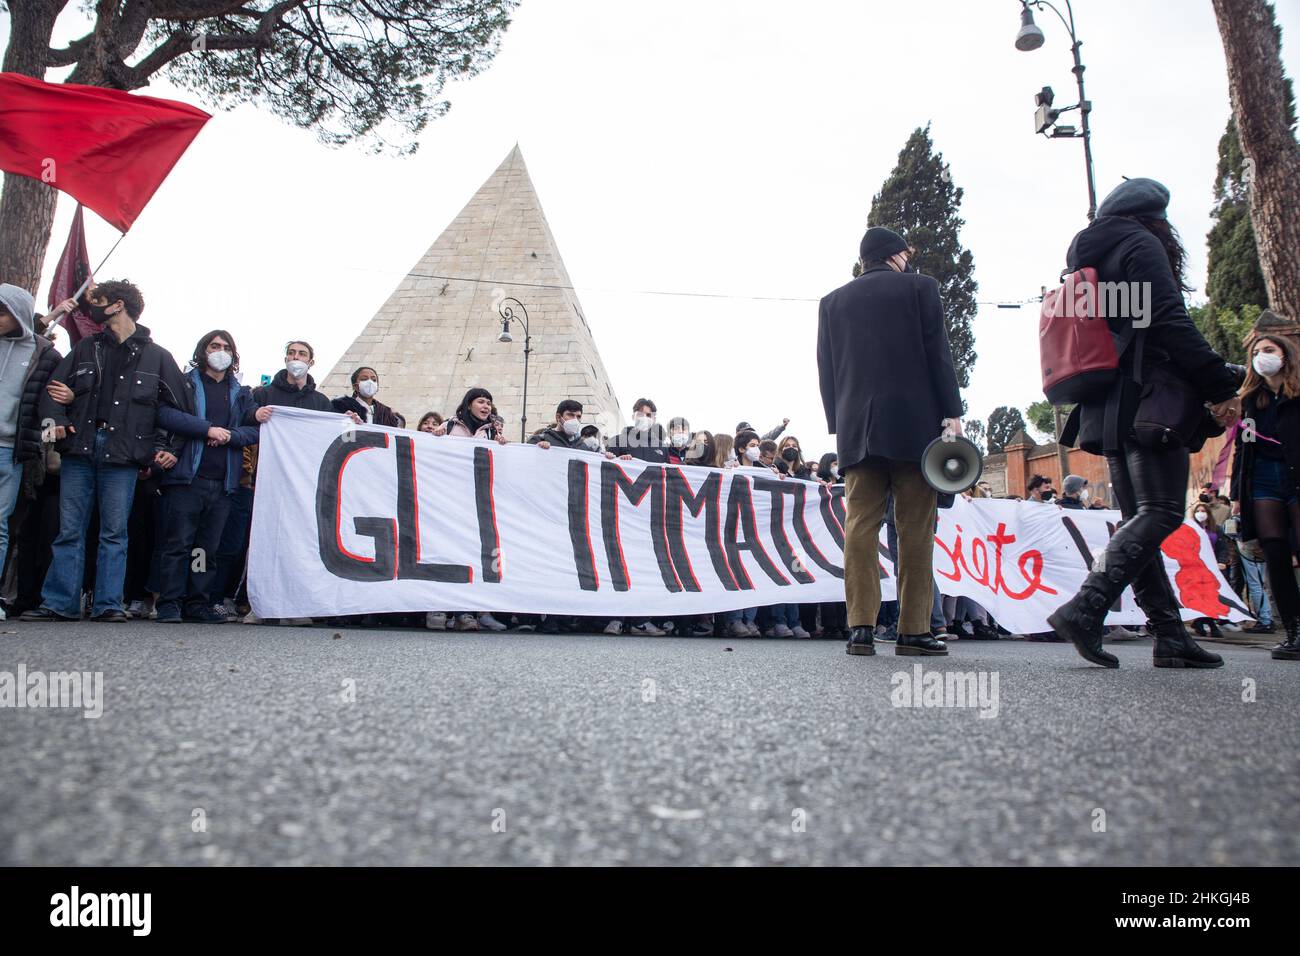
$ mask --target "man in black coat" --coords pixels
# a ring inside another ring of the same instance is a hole
[[[891,230],[875,226],[867,231],[860,246],[863,274],[822,299],[819,313],[818,358],[820,384],[829,432],[836,435],[840,472],[845,478],[845,585],[850,629],[849,654],[873,655],[872,635],[881,601],[877,547],[887,499],[892,490],[899,543],[897,570],[900,616],[896,654],[946,655],[946,645],[928,632],[933,593],[932,554],[938,495],[924,480],[919,463],[927,444],[942,433],[961,434],[961,400],[946,332],[938,284],[935,279],[917,274],[909,263],[912,252],[903,238]]]

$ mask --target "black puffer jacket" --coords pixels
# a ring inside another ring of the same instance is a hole
[[[62,357],[49,339],[36,334],[34,355],[30,362],[21,397],[19,414],[18,431],[14,445],[14,462],[21,463],[36,459],[41,453],[41,425],[40,404],[46,386],[59,364]]]
[[[76,428],[56,445],[60,454],[89,456],[93,452],[96,430],[97,399],[101,386],[112,389],[113,411],[108,422],[107,464],[149,466],[158,450],[169,450],[170,438],[166,431],[177,424],[177,417],[168,418],[175,412],[190,414],[182,374],[170,352],[153,342],[148,329],[137,324],[135,333],[120,346],[111,328],[81,339],[53,372],[50,379],[70,386],[75,396],[68,407],[57,403],[45,392],[40,397],[39,413],[41,420],[50,419],[55,425]],[[119,379],[115,382],[101,382],[107,348],[125,348]]]
[[[1218,403],[1232,397],[1237,388],[1238,378],[1206,341],[1190,317],[1167,255],[1160,241],[1136,220],[1121,216],[1101,216],[1074,237],[1067,255],[1067,265],[1071,271],[1090,266],[1097,269],[1099,283],[1124,283],[1128,289],[1141,289],[1149,325],[1142,334],[1142,381],[1151,389],[1152,368],[1185,380],[1202,402]],[[1119,389],[1115,428],[1118,444],[1108,447],[1104,439],[1106,398],[1078,405],[1067,423],[1064,440],[1069,445],[1077,427],[1078,447],[1095,455],[1114,451],[1128,441],[1141,392],[1134,379],[1133,361],[1138,348],[1135,342],[1120,358],[1122,373],[1112,392]],[[1106,317],[1114,334],[1120,335],[1137,314],[1130,298],[1130,316]]]

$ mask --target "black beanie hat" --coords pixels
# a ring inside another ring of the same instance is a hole
[[[860,258],[866,261],[876,261],[883,260],[897,253],[907,251],[908,245],[902,236],[890,229],[883,227],[872,227],[867,230],[860,244]]]
[[[1124,181],[1107,195],[1096,211],[1099,216],[1117,215],[1122,216],[1134,216],[1152,219],[1167,219],[1166,209],[1170,199],[1170,191],[1162,184],[1150,178],[1133,178]]]

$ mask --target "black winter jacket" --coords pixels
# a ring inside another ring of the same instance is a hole
[[[580,435],[576,435],[571,438],[560,428],[553,424],[527,437],[527,444],[538,444],[544,441],[552,446],[573,449],[586,449],[582,445]]]
[[[35,351],[29,365],[20,402],[18,429],[15,439],[13,453],[15,463],[24,463],[40,456],[42,436],[40,405],[46,386],[59,364],[62,357],[49,339],[36,334],[35,339]]]
[[[344,414],[349,411],[354,412],[364,423],[367,419],[366,408],[363,402],[355,396],[349,395],[333,399],[331,403],[332,410]],[[376,400],[373,404],[373,424],[390,427],[401,427],[398,419],[392,409]]]
[[[841,473],[871,456],[900,461],[919,461],[927,445],[941,434],[943,419],[961,417],[963,408],[947,335],[938,281],[929,276],[897,272],[886,266],[877,266],[824,297],[820,303],[817,349],[820,389],[829,432],[835,435]]]
[[[633,425],[624,428],[610,439],[607,444],[608,450],[616,455],[629,455],[633,458],[654,463],[664,464],[668,462],[668,452],[671,448],[666,430],[656,422],[646,431],[637,431]]]
[[[108,422],[107,464],[148,467],[158,450],[171,450],[168,432],[184,420],[176,412],[191,414],[180,369],[168,350],[152,342],[148,328],[137,324],[135,333],[120,346],[111,328],[80,339],[49,378],[67,385],[75,394],[70,406],[60,405],[44,392],[40,395],[39,418],[52,420],[55,425],[76,428],[55,446],[61,455],[92,455],[94,445],[98,396],[102,387],[112,389],[113,409]],[[107,348],[123,348],[125,352],[117,382],[101,381]]]
[[[1199,402],[1217,403],[1232,397],[1237,388],[1238,378],[1206,341],[1187,312],[1182,293],[1162,243],[1136,220],[1120,216],[1101,216],[1074,237],[1067,255],[1067,266],[1072,271],[1091,266],[1097,270],[1099,283],[1122,283],[1129,292],[1129,315],[1106,317],[1113,333],[1120,336],[1135,318],[1150,322],[1141,333],[1143,390],[1155,388],[1152,370],[1182,379],[1197,394]],[[1131,440],[1133,423],[1141,392],[1134,378],[1133,362],[1138,350],[1136,339],[1120,357],[1121,374],[1109,397],[1114,400],[1116,442],[1108,448],[1105,439],[1106,398],[1078,405],[1071,414],[1062,438],[1071,445],[1077,428],[1077,446],[1095,455],[1115,451]],[[1139,290],[1145,315],[1138,316],[1133,290]]]
[[[252,392],[255,408],[251,409],[244,424],[256,424],[254,416],[257,408],[268,406],[283,406],[328,412],[336,411],[331,402],[324,394],[317,391],[314,379],[308,374],[304,385],[300,388],[291,384],[289,380],[287,370],[282,369],[274,377],[270,384],[253,389]]]

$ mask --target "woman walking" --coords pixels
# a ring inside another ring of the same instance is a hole
[[[1083,658],[1102,667],[1117,668],[1119,659],[1102,648],[1105,614],[1130,584],[1154,634],[1154,667],[1211,668],[1223,666],[1220,656],[1204,651],[1185,631],[1177,600],[1160,556],[1160,543],[1182,523],[1189,471],[1189,452],[1200,448],[1210,433],[1234,423],[1238,413],[1236,372],[1209,346],[1189,316],[1183,299],[1185,250],[1166,216],[1169,191],[1151,179],[1130,179],[1121,184],[1102,202],[1096,219],[1073,239],[1067,258],[1068,269],[1096,268],[1099,285],[1127,293],[1115,298],[1130,308],[1108,309],[1106,318],[1121,347],[1120,376],[1106,395],[1076,405],[1062,439],[1107,459],[1114,495],[1124,519],[1077,594],[1047,619],[1058,634],[1071,640]]]

